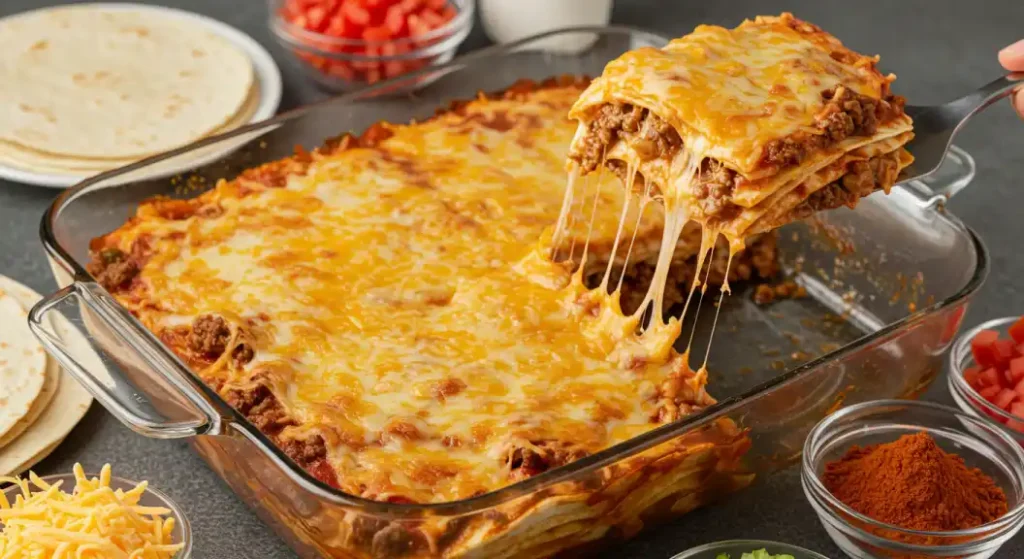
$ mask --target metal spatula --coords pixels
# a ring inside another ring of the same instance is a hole
[[[911,166],[904,169],[898,181],[902,182],[922,178],[936,171],[940,167],[955,134],[971,117],[1000,99],[1008,96],[1015,90],[1024,86],[1024,71],[1007,75],[995,80],[972,93],[943,105],[929,106],[906,106],[905,111],[913,120],[915,137],[906,147],[915,158],[915,162]]]

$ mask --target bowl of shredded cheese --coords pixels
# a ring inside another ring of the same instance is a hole
[[[32,472],[25,478],[0,477],[0,485],[6,486],[0,496],[0,557],[65,558],[186,559],[191,556],[191,529],[181,509],[163,493],[148,486],[148,482],[135,482],[111,476],[110,464],[104,466],[97,476],[86,475],[80,464],[75,464],[73,473],[39,477]]]

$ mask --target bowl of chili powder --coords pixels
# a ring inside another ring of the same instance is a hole
[[[811,431],[805,443],[802,464],[802,486],[821,523],[840,549],[853,558],[925,558],[934,557],[989,558],[1024,525],[1024,450],[1006,431],[958,410],[929,402],[881,400],[851,405],[824,419]]]

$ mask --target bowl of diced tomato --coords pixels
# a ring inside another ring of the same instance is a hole
[[[953,398],[964,411],[999,424],[1013,433],[1024,444],[1024,317],[1008,317],[988,321],[963,334],[954,344],[950,354],[950,372],[948,383]]]
[[[448,62],[472,28],[475,0],[268,0],[271,31],[284,47],[295,55],[297,61],[318,84],[334,92],[350,91],[409,74],[429,66]],[[428,73],[395,82],[381,93],[404,93],[423,86],[436,77]]]

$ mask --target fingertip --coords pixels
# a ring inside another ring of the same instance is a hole
[[[999,61],[1004,68],[1011,71],[1024,71],[1024,38],[998,51],[998,57]]]
[[[1020,90],[1015,93],[1012,99],[1013,105],[1019,117],[1024,118],[1024,90]]]

